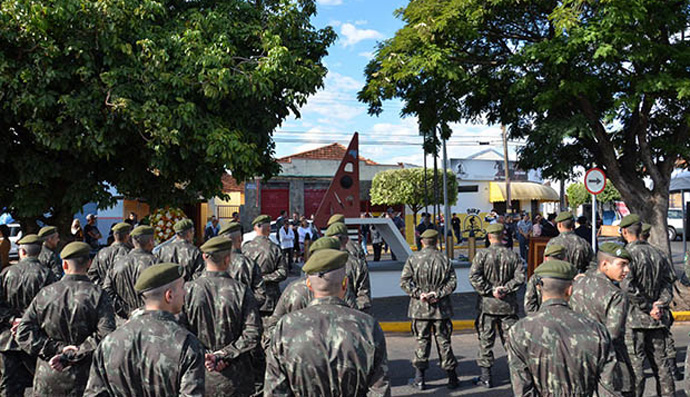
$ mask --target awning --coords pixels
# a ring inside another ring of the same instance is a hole
[[[511,200],[534,200],[552,202],[556,202],[560,201],[559,195],[553,188],[534,182],[510,182],[511,194]],[[490,182],[490,194],[489,201],[493,203],[506,201],[506,186],[505,182]]]

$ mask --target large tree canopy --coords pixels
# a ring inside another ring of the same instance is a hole
[[[321,87],[326,71],[322,60],[336,36],[330,28],[318,30],[309,23],[316,10],[314,0],[224,0],[218,1],[126,0],[57,0],[53,1],[10,0],[0,2],[0,202],[20,218],[30,219],[49,211],[65,220],[91,200],[105,206],[112,200],[106,185],[114,186],[122,195],[145,198],[154,206],[186,202],[221,194],[220,177],[228,168],[239,181],[252,176],[271,177],[280,170],[275,161],[272,133],[291,111],[298,114],[307,97]]]
[[[369,104],[371,113],[380,113],[383,100],[398,97],[405,101],[404,113],[418,116],[421,124],[447,125],[454,122],[472,121],[507,125],[512,138],[527,138],[527,145],[520,151],[521,167],[541,168],[545,177],[572,178],[573,167],[598,165],[604,169],[628,206],[653,225],[652,241],[668,249],[665,236],[670,174],[679,159],[690,159],[688,112],[690,108],[690,50],[686,34],[690,20],[690,1],[643,0],[567,1],[463,0],[415,0],[397,13],[406,24],[394,37],[382,43],[366,70],[367,82],[359,97]],[[644,177],[650,178],[652,187],[645,186]],[[441,106],[430,105],[434,97]]]

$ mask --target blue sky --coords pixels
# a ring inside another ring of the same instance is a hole
[[[396,101],[385,102],[381,116],[369,116],[365,105],[357,101],[356,94],[363,87],[365,80],[363,72],[375,49],[377,42],[393,36],[403,23],[392,15],[395,10],[407,5],[407,0],[317,0],[318,12],[312,23],[317,27],[332,26],[338,34],[338,39],[329,51],[329,56],[324,59],[329,71],[325,81],[325,88],[310,98],[307,105],[301,109],[301,119],[290,118],[275,132],[276,148],[276,158],[318,147],[335,141],[347,145],[354,130],[360,132],[360,155],[381,163],[407,162],[422,165],[423,157],[416,119],[400,117],[400,103]],[[474,125],[455,125],[454,136],[449,142],[448,153],[450,158],[460,158],[491,147],[503,152],[501,146],[478,146],[477,141],[489,141],[494,145],[500,136],[500,129],[496,126]],[[381,145],[381,141],[387,142],[392,140],[402,143],[412,143],[400,145]]]

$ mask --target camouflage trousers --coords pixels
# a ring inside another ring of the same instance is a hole
[[[645,358],[648,360],[656,381],[657,396],[673,396],[675,392],[675,385],[673,375],[667,357],[667,337],[665,329],[628,329],[626,332],[626,344],[634,373],[635,381],[635,391],[637,396],[642,397],[644,392],[645,386],[644,364]]]
[[[417,341],[417,345],[413,362],[413,366],[421,370],[426,370],[429,366],[428,360],[430,355],[432,334],[435,340],[441,369],[448,371],[454,370],[457,365],[457,361],[452,349],[451,342],[451,337],[453,329],[452,321],[450,319],[432,320],[412,319],[412,332]]]
[[[493,352],[493,348],[497,332],[505,349],[509,329],[519,320],[516,314],[506,315],[497,315],[485,314],[480,312],[475,323],[475,327],[478,335],[479,343],[479,349],[477,363],[479,367],[491,368],[495,360]]]
[[[21,351],[7,351],[0,353],[0,396],[7,397],[19,396],[23,397],[25,388],[32,388],[33,379],[36,363],[36,359]]]

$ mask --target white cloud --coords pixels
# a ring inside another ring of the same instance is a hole
[[[343,0],[317,0],[317,4],[323,5],[326,6],[334,6],[341,5],[343,2]]]
[[[342,22],[338,20],[332,20],[328,22],[328,25],[335,27],[340,27],[342,24]]]
[[[383,34],[375,30],[371,29],[359,29],[354,25],[350,23],[346,23],[341,26],[340,32],[342,37],[342,44],[344,47],[353,46],[358,43],[365,40],[374,40],[383,38]]]
[[[358,57],[359,56],[363,57],[369,60],[373,59],[375,55],[373,51],[368,51],[370,52],[362,52],[358,53]]]
[[[368,24],[368,21],[366,20],[358,20],[354,22],[354,24],[359,26]]]

